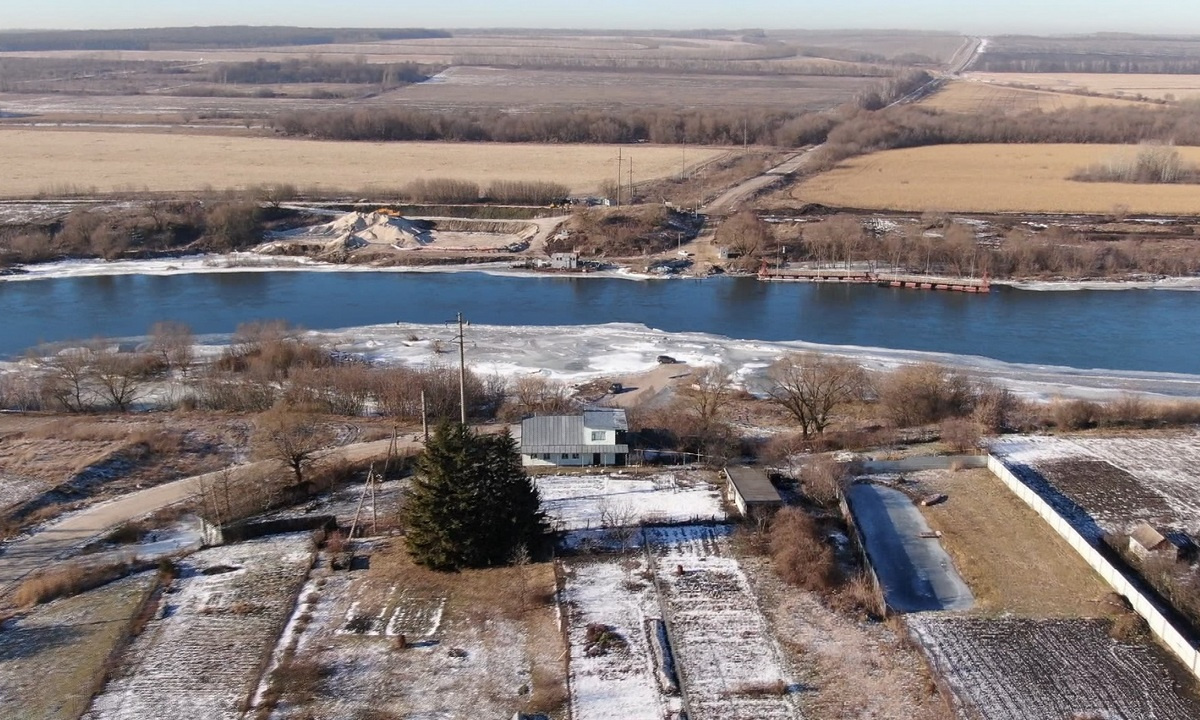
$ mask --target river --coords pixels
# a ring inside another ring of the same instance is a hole
[[[63,277],[0,283],[0,356],[12,358],[38,343],[96,337],[143,336],[154,321],[173,320],[189,324],[198,334],[228,333],[249,319],[280,319],[315,330],[400,322],[434,324],[450,321],[459,310],[473,323],[512,326],[574,326],[633,323],[668,332],[701,332],[740,340],[799,341],[830,345],[899,349],[984,357],[1011,363],[1093,369],[1200,374],[1200,294],[1149,290],[1042,292],[995,287],[989,296],[880,288],[872,286],[762,283],[752,278],[646,281],[587,277],[508,277],[483,273],[245,272],[237,273]]]

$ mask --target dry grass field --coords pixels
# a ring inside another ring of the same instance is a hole
[[[14,197],[49,194],[66,187],[103,192],[115,190],[187,191],[287,182],[302,188],[314,187],[351,190],[399,187],[415,179],[436,177],[472,180],[485,184],[494,180],[550,181],[565,184],[575,192],[592,192],[617,172],[617,146],[420,143],[345,143],[289,139],[118,132],[33,130],[0,128],[0,153],[8,170],[0,181],[0,196]],[[632,157],[636,180],[648,180],[680,172],[680,148],[637,145],[621,148],[627,163]],[[687,148],[687,162],[695,167],[729,150],[717,148]]]
[[[795,199],[841,207],[915,211],[1087,213],[1110,214],[1118,205],[1141,214],[1200,214],[1200,189],[1193,185],[1150,185],[1076,182],[1066,179],[1076,170],[1131,151],[1127,146],[1101,145],[1007,145],[985,144],[934,146],[881,152],[847,160],[832,170],[809,179],[792,191]],[[1178,148],[1185,162],[1200,162],[1200,148]]]
[[[959,113],[1012,114],[1035,110],[1049,112],[1069,108],[1099,106],[1151,106],[1147,103],[1108,97],[1096,97],[1049,91],[1018,88],[995,84],[991,81],[984,82],[954,81],[920,103],[924,106],[943,111]]]
[[[771,74],[677,74],[650,72],[627,72],[555,70],[459,66],[451,68],[427,82],[399,88],[371,101],[374,105],[387,102],[409,108],[430,110],[504,108],[529,110],[580,108],[611,109],[615,104],[636,107],[691,107],[776,106],[786,104],[791,108],[815,111],[852,101],[859,92],[878,84],[880,78]]]
[[[1180,74],[1114,74],[1092,73],[1002,73],[972,72],[967,74],[968,79],[989,83],[1032,86],[1052,91],[1087,91],[1112,96],[1133,98],[1142,97],[1158,100],[1182,100],[1200,96],[1200,75]]]
[[[1105,602],[1110,589],[1070,546],[990,472],[982,469],[965,471],[930,471],[912,474],[908,479],[919,482],[922,493],[945,493],[950,499],[945,503],[920,509],[932,529],[943,532],[942,543],[976,596],[976,605],[971,613],[989,616],[1009,614],[1026,617],[1105,617],[1120,609]]]

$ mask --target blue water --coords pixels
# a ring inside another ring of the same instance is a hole
[[[763,283],[749,277],[639,282],[611,278],[503,277],[471,272],[442,274],[284,272],[140,276],[79,277],[0,283],[0,355],[10,357],[44,341],[144,335],[156,320],[183,321],[199,334],[232,332],[240,322],[258,319],[282,319],[313,330],[398,322],[442,323],[461,311],[473,323],[500,325],[589,325],[616,322],[640,323],[663,331],[699,331],[741,339],[783,340],[977,355],[1010,362],[1104,369],[1200,373],[1200,293],[1146,290],[1037,292],[999,288],[983,296],[858,286]]]

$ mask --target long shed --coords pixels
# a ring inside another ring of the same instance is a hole
[[[746,466],[734,466],[723,469],[727,479],[727,495],[744,517],[772,513],[782,507],[784,501],[765,472],[757,468]]]

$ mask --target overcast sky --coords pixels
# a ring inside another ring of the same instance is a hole
[[[119,28],[235,24],[340,27],[426,27],[449,28],[486,27],[603,28],[911,28],[987,33],[1016,32],[1043,33],[1112,31],[1200,34],[1200,2],[1193,0],[888,0],[619,0],[572,2],[565,0],[361,0],[346,2],[295,0],[1,0],[0,29],[27,28]]]

